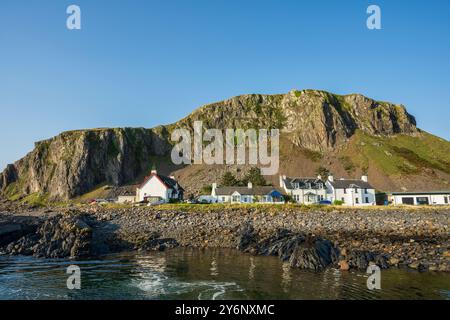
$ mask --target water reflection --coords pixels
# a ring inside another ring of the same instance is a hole
[[[289,264],[285,262],[286,263],[282,263],[282,281],[283,291],[286,293],[288,293],[290,289],[291,283],[292,281],[291,268]]]
[[[255,274],[256,264],[255,266],[255,261],[254,257],[251,256],[249,259],[250,263],[249,268],[249,280],[254,280]]]
[[[309,272],[293,269],[275,257],[259,257],[242,254],[233,250],[214,250],[176,249],[165,252],[112,255],[94,260],[79,261],[61,260],[38,260],[26,257],[14,257],[0,256],[0,299],[449,299],[450,278],[448,274],[440,273],[421,273],[398,270],[382,271],[382,291],[369,291],[366,286],[367,274],[352,272],[342,272],[332,269],[319,273]],[[72,263],[81,266],[82,289],[78,291],[71,291],[66,288],[66,267]]]
[[[219,274],[218,270],[218,266],[217,262],[215,258],[213,258],[213,260],[211,262],[211,266],[210,270],[211,272],[211,276],[218,276]]]

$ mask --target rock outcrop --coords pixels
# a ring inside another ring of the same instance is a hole
[[[32,255],[41,258],[55,258],[78,257],[86,257],[90,256],[91,252],[90,248],[92,236],[92,230],[82,217],[67,217],[59,215],[45,220],[41,226],[34,232],[29,233],[23,236],[16,241],[9,243],[3,253],[17,255]]]
[[[164,135],[166,129],[126,129],[107,129],[85,130],[66,132],[48,140],[37,142],[34,150],[25,157],[7,168],[0,176],[0,189],[6,194],[28,195],[33,193],[48,194],[51,199],[68,199],[86,193],[98,185],[106,183],[113,185],[121,185],[131,181],[148,169],[150,164],[149,160],[151,156],[166,155],[170,148]]]
[[[310,235],[303,233],[295,233],[285,229],[279,229],[273,235],[265,236],[255,230],[251,224],[246,224],[237,239],[238,243],[237,247],[240,251],[257,255],[266,255],[277,256],[284,261],[288,261],[291,267],[306,270],[320,271],[330,267],[340,268],[342,270],[347,270],[351,269],[364,270],[372,263],[384,269],[389,267],[386,255],[370,251],[352,250],[350,252],[341,254],[340,250],[330,241],[318,236]]]

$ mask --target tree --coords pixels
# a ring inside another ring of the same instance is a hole
[[[250,181],[253,185],[258,186],[263,186],[267,185],[267,183],[265,179],[261,174],[261,170],[259,168],[255,167],[254,167],[252,168],[251,168],[245,177],[242,181],[244,185],[249,183]]]
[[[222,175],[220,183],[223,186],[235,186],[238,182],[238,181],[231,172],[226,172]]]
[[[318,176],[320,175],[323,180],[327,180],[330,175],[330,171],[326,168],[322,166],[321,166],[317,168],[315,172]]]

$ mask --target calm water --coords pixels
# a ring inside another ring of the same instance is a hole
[[[112,255],[95,260],[74,261],[66,260],[39,260],[27,257],[14,257],[0,256],[0,299],[450,299],[450,275],[442,273],[423,273],[401,270],[382,271],[382,291],[370,292],[366,287],[367,274],[352,272],[342,273],[333,269],[322,273],[305,272],[291,269],[274,257],[254,257],[231,250],[215,250],[177,249],[161,253]],[[80,265],[82,284],[81,290],[69,291],[66,286],[66,267],[72,264]]]

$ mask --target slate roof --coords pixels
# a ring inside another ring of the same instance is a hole
[[[374,189],[369,183],[362,180],[356,179],[337,179],[333,181],[334,182],[329,181],[332,186],[336,189],[352,188],[356,187],[366,189]]]
[[[284,181],[285,184],[288,189],[295,189],[293,185],[298,183],[299,187],[297,188],[302,189],[324,189],[325,187],[325,183],[323,180],[316,178],[293,178],[287,177]],[[318,188],[321,186],[319,186],[320,182],[322,184],[322,188]],[[310,187],[307,187],[309,183]]]
[[[236,186],[237,187],[217,187],[216,190],[216,195],[219,196],[230,196],[235,192],[237,191],[240,195],[267,195],[273,191],[276,191],[283,195],[287,195],[286,194],[281,188],[278,188],[270,186],[255,186],[252,188]]]
[[[387,194],[394,195],[437,195],[446,194],[446,195],[450,194],[450,190],[445,190],[447,191],[416,191],[406,192],[402,191],[398,192],[390,192]]]
[[[167,188],[171,189],[175,189],[175,186],[178,184],[178,189],[184,191],[184,189],[180,186],[177,181],[169,177],[158,174],[152,174],[144,179],[144,181],[140,186],[139,188],[141,188],[154,176],[155,176],[161,180],[166,186]]]

